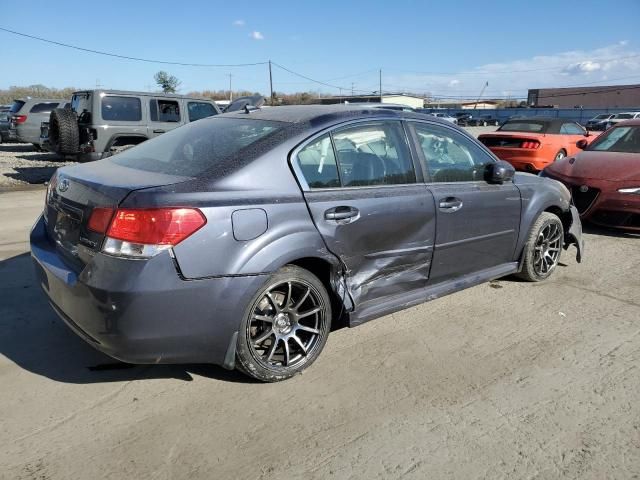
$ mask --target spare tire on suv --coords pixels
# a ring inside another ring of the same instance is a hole
[[[52,151],[62,155],[68,155],[77,154],[79,149],[79,130],[76,113],[72,110],[67,108],[57,108],[52,111],[50,115],[49,128],[49,141]]]

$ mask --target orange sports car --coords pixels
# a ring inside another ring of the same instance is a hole
[[[576,155],[580,150],[575,144],[580,140],[587,139],[587,143],[596,137],[589,134],[582,126],[575,122],[556,118],[531,117],[527,118],[511,118],[493,133],[480,135],[478,139],[492,151],[498,158],[509,162],[518,170],[533,172],[541,171],[548,165],[567,156]]]

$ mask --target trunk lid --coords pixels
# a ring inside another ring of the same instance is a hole
[[[107,207],[116,208],[130,192],[142,189],[178,183],[191,179],[187,177],[144,171],[122,166],[105,159],[87,164],[61,168],[51,180],[47,193],[44,215],[48,236],[56,245],[59,252],[72,264],[81,269],[101,247],[104,239],[104,234],[91,231],[86,227],[94,207]]]

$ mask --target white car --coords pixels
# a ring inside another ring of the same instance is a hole
[[[447,113],[433,112],[432,112],[428,114],[442,119],[448,121],[457,125],[458,123],[458,119],[452,116]]]
[[[640,112],[625,112],[621,113],[615,114],[612,118],[607,121],[605,130],[613,126],[618,123],[628,120],[636,119],[640,118]]]

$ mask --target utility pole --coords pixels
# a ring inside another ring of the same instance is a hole
[[[273,87],[272,74],[272,68],[271,61],[270,59],[268,63],[269,67],[269,72],[270,92],[270,96],[271,100],[270,103],[273,107],[274,101]]]
[[[232,74],[230,73],[228,74],[229,78],[229,98],[230,104],[233,100],[232,85]]]
[[[480,99],[486,88],[487,86],[488,88],[488,80],[483,87],[481,91],[475,104],[474,105],[474,110],[476,109],[477,105],[480,100]]]
[[[382,71],[380,68],[379,73],[379,84],[380,102],[382,103],[383,98],[382,97],[383,93],[382,92]]]
[[[354,94],[354,82],[352,82],[351,85],[351,95],[353,98]]]

